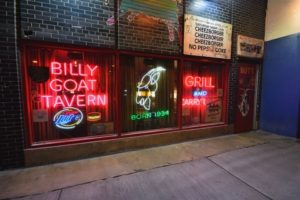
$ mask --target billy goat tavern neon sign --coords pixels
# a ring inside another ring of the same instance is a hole
[[[140,82],[138,82],[137,89],[138,89],[136,97],[136,104],[140,105],[141,106],[146,110],[150,110],[151,106],[151,98],[155,98],[155,94],[158,88],[158,82],[162,71],[166,71],[166,69],[162,67],[157,67],[155,68],[150,70],[142,77]]]
[[[58,76],[62,78],[55,78],[49,81],[48,84],[51,93],[47,95],[41,95],[41,97],[44,101],[47,108],[54,107],[52,108],[61,107],[70,107],[74,106],[78,107],[95,106],[107,106],[107,94],[99,94],[96,92],[97,86],[97,80],[95,76],[96,72],[99,71],[99,66],[86,64],[87,65],[68,63],[62,63],[54,61],[51,64],[50,69],[51,75]],[[89,94],[82,94],[82,92],[94,92]],[[64,94],[66,91],[69,95]]]

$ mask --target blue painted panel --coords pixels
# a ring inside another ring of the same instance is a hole
[[[262,88],[261,113],[260,123],[262,131],[263,130],[269,131],[283,135],[293,137],[299,136],[300,113],[300,34],[293,35],[266,42],[266,47],[264,63],[263,67]]]

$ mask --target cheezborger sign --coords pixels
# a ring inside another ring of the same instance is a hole
[[[184,37],[184,54],[188,55],[210,57],[216,58],[231,59],[231,45],[232,25],[230,24],[204,18],[193,15],[185,14]]]

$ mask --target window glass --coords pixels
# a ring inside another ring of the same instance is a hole
[[[109,134],[114,132],[113,113],[113,107],[114,69],[113,56],[100,54],[95,52],[65,50],[61,49],[43,48],[31,48],[27,50],[26,68],[27,76],[27,97],[29,104],[29,119],[34,142],[68,138]]]
[[[176,126],[177,86],[177,61],[173,60],[148,58],[141,57],[127,56],[121,56],[121,73],[122,77],[121,84],[121,92],[122,126],[123,132],[149,130]]]
[[[209,64],[204,64],[193,62],[184,62],[183,84],[182,107],[182,121],[183,125],[194,125],[201,124],[218,122],[222,121],[223,95],[224,88],[222,73],[222,67],[217,65]]]

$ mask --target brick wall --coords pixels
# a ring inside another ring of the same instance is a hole
[[[120,9],[118,15],[119,15],[118,32],[118,48],[121,49],[139,51],[153,53],[158,53],[166,55],[175,55],[181,53],[181,43],[177,33],[181,34],[183,8],[181,3],[177,3],[177,20],[176,17],[173,21],[174,27],[171,28],[174,35],[174,39],[169,40],[169,31],[167,23],[164,22],[166,19],[153,16],[149,15],[145,15],[141,12],[137,11],[132,13],[126,10],[124,11]],[[151,10],[156,8],[150,7],[147,9]],[[132,16],[133,19],[129,20]]]
[[[24,158],[23,157],[24,135],[22,111],[22,105],[20,85],[20,81],[21,77],[16,44],[16,18],[15,1],[11,0],[6,0],[1,2],[0,7],[1,10],[0,15],[0,42],[1,46],[0,51],[0,117],[1,121],[0,126],[0,131],[1,135],[0,140],[0,169],[12,168],[22,166]]]
[[[61,0],[21,0],[21,17],[22,37],[24,38],[33,39],[56,42],[101,47],[113,48],[115,44],[115,27],[106,25],[107,20],[114,15],[114,1],[110,0],[67,0],[69,1]]]
[[[232,8],[233,12],[232,19],[233,30],[232,39],[232,64],[230,69],[229,86],[228,113],[229,119],[229,123],[234,123],[234,117],[236,106],[236,93],[237,93],[236,89],[238,75],[238,71],[237,62],[238,62],[236,54],[237,40],[237,35],[240,34],[260,39],[264,39],[265,29],[265,19],[267,3],[267,0],[250,0],[252,1],[244,0],[232,0]],[[258,102],[257,113],[259,113],[260,102]],[[260,87],[259,89],[258,100],[260,99]],[[262,76],[259,74],[259,78]]]
[[[231,23],[231,0],[221,0],[207,1],[201,5],[200,1],[190,0],[186,0],[186,13],[189,14],[195,15],[206,18],[226,23]]]
[[[114,48],[117,40],[118,42],[117,48],[122,49],[154,53],[166,55],[181,55],[180,36],[175,32],[173,41],[170,41],[168,28],[163,21],[146,18],[137,18],[137,20],[129,21],[125,15],[119,16],[119,23],[107,25],[107,20],[111,18],[114,14],[114,0],[22,0],[17,8],[20,8],[20,22],[21,28],[18,28],[19,36],[23,39],[30,39],[97,47]],[[15,32],[16,24],[14,20],[15,12],[15,1],[6,0],[0,5],[1,11],[0,25],[0,41],[3,46],[0,51],[1,60],[0,61],[0,79],[1,83],[0,87],[1,103],[0,101],[1,125],[1,140],[0,144],[1,148],[1,169],[11,167],[22,166],[23,160],[23,153],[24,133],[22,113],[22,106],[20,84],[20,70],[18,52],[16,49],[16,36]],[[229,96],[228,111],[229,123],[234,123],[234,114],[236,102],[236,88],[238,68],[237,69],[236,44],[237,33],[252,37],[264,39],[265,12],[267,0],[210,0],[205,8],[196,9],[194,5],[194,0],[186,0],[186,12],[219,21],[233,24],[232,56],[232,60],[229,77]],[[182,26],[182,19],[183,5],[178,3],[178,27],[179,33]],[[118,34],[114,33],[117,27]]]
[[[207,1],[205,5],[195,4],[195,0],[186,0],[186,13],[187,13],[223,22],[233,24],[232,43],[232,61],[230,69],[229,80],[228,119],[229,123],[234,123],[234,118],[236,106],[236,87],[238,75],[237,58],[236,54],[237,40],[237,35],[240,34],[260,39],[264,39],[265,27],[265,13],[267,4],[267,0],[255,0],[251,1],[247,0],[217,0]],[[258,103],[257,113],[259,113],[259,105]],[[260,91],[257,98],[260,99]],[[261,75],[259,73],[259,78]]]

